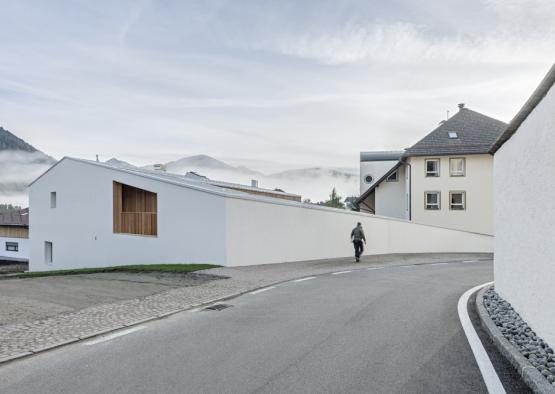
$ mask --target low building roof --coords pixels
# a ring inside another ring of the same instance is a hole
[[[404,157],[417,156],[444,155],[475,154],[485,154],[489,153],[492,146],[495,142],[503,133],[507,127],[506,123],[466,108],[461,104],[458,112],[448,120],[444,121],[435,129],[415,144],[406,150]]]
[[[511,121],[506,129],[499,137],[492,146],[489,153],[493,154],[507,141],[508,141],[530,114],[546,95],[555,83],[555,64],[553,64],[549,71],[536,89],[517,114]]]
[[[400,159],[405,151],[374,151],[370,152],[360,152],[360,162],[386,161],[396,161]]]
[[[4,211],[0,211],[0,226],[11,226],[28,227],[29,223],[29,209],[25,208],[26,209]]]

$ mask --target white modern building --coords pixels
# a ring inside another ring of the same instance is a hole
[[[555,346],[555,309],[551,304],[555,283],[555,207],[553,202],[555,194],[555,172],[550,169],[555,153],[555,64],[539,86],[519,112],[513,119],[505,132],[494,145],[491,151],[494,155],[494,206],[496,231],[495,242],[494,274],[496,291],[507,300],[531,327],[551,346]]]
[[[361,194],[357,202],[361,211],[438,226],[492,235],[494,231],[493,222],[493,157],[489,150],[506,128],[507,124],[467,108],[461,103],[458,112],[414,145],[401,154],[393,152],[400,157],[395,161],[392,154],[387,161],[383,160],[378,162],[381,176],[370,183],[366,182],[377,170],[367,165],[368,159],[374,155],[379,158],[383,158],[383,152],[368,152],[361,154]]]
[[[20,210],[13,210],[0,212],[0,261],[17,261],[26,262],[29,258],[29,248],[28,244],[29,232],[29,209],[22,209]]]
[[[117,166],[88,160],[64,158],[33,182],[29,187],[30,208],[33,212],[30,224],[30,271],[138,264],[187,263],[208,263],[231,266],[345,257],[354,255],[348,235],[357,222],[362,222],[369,239],[367,254],[451,252],[492,252],[494,239],[490,236],[411,223],[407,221],[336,209],[249,193],[214,185],[187,177],[163,172]]]

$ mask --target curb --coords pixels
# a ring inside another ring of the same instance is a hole
[[[491,340],[499,351],[510,363],[517,371],[523,380],[534,393],[539,394],[555,394],[555,386],[551,385],[546,379],[503,335],[491,319],[483,303],[483,294],[493,286],[491,285],[483,288],[479,291],[476,297],[476,305],[481,324]]]
[[[200,308],[206,307],[212,304],[233,299],[260,289],[278,285],[311,276],[317,277],[331,274],[332,272],[319,273],[321,274],[306,275],[295,278],[279,281],[252,288],[200,303],[189,305],[183,308],[175,309],[152,316],[131,322],[122,323],[121,325],[114,326],[77,337],[72,338],[59,342],[38,347],[0,359],[0,366],[15,361],[35,355],[44,352],[56,349],[63,346],[79,342],[120,330],[148,322],[163,319],[178,313]],[[438,262],[430,263],[426,262],[410,264],[408,266],[421,266],[437,264]],[[474,262],[490,261],[490,258],[475,258]],[[463,263],[463,260],[448,260],[444,263]],[[368,269],[368,267],[361,268],[352,269],[352,271],[363,271]],[[403,267],[403,265],[393,265],[387,268],[396,268]],[[385,268],[388,266],[380,266],[380,268]],[[0,279],[9,279],[7,278],[0,278]]]

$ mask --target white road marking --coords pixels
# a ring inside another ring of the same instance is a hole
[[[470,289],[461,296],[458,302],[458,313],[460,321],[475,358],[482,375],[485,384],[490,394],[504,394],[506,393],[500,380],[492,364],[490,359],[481,342],[476,332],[468,314],[468,309],[467,307],[468,301],[472,294],[483,287],[493,283],[494,282],[488,282]]]
[[[195,308],[188,310],[188,312],[197,312],[201,310],[203,308]]]
[[[254,291],[249,293],[249,294],[253,295],[267,291],[271,289],[273,289],[277,286],[271,286],[269,287],[268,287],[257,290]]]
[[[417,267],[414,265],[401,265],[396,267],[403,268],[408,268]]]
[[[108,341],[122,336],[127,335],[132,333],[143,329],[147,327],[143,326],[137,326],[125,330],[119,331],[115,333],[104,336],[91,340],[85,342],[82,344],[89,346]]]
[[[386,267],[371,267],[373,268],[368,268],[368,270],[376,270],[383,269]]]
[[[350,270],[349,271],[345,271],[335,272],[331,274],[333,275],[337,275],[342,274],[349,273],[353,272]]]
[[[463,263],[468,263],[477,262],[477,260],[464,260]]]
[[[295,280],[292,282],[301,282],[317,278],[314,276],[311,277],[308,277]]]
[[[427,264],[430,265],[434,265],[432,266],[441,265],[446,265],[450,263],[444,262],[440,262],[442,263],[437,263]]]

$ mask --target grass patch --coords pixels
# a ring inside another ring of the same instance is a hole
[[[14,277],[23,278],[70,275],[99,273],[112,272],[129,272],[133,273],[152,272],[173,272],[177,273],[192,272],[207,269],[220,267],[219,265],[203,264],[153,264],[149,265],[134,265],[118,266],[98,268],[93,268],[73,269],[22,273]]]

